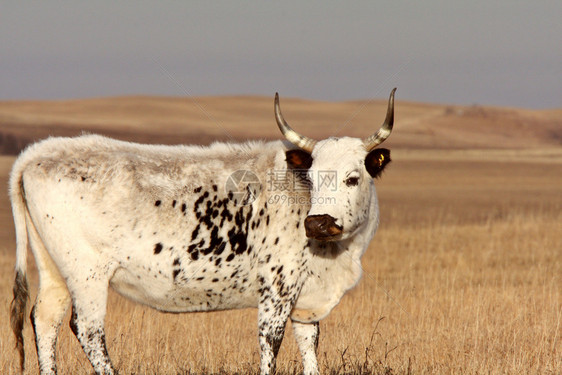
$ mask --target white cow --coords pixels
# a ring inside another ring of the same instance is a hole
[[[29,241],[39,272],[39,291],[31,313],[41,374],[56,374],[55,347],[60,324],[68,308],[72,306],[70,325],[97,374],[115,374],[106,349],[104,326],[109,286],[124,296],[162,311],[175,312],[205,311],[257,307],[261,356],[261,374],[272,374],[287,320],[291,319],[302,357],[305,374],[317,374],[318,321],[327,316],[344,294],[358,282],[361,274],[360,259],[378,227],[378,205],[373,179],[379,175],[390,160],[390,151],[374,148],[388,137],[393,126],[394,89],[390,96],[385,122],[378,132],[364,140],[345,137],[315,141],[295,133],[281,116],[277,94],[274,113],[287,142],[216,143],[208,147],[140,145],[92,135],[73,138],[51,138],[28,147],[15,162],[10,179],[10,191],[17,237],[17,262],[11,318],[23,369],[24,358],[22,330],[28,293],[26,275],[27,246]]]

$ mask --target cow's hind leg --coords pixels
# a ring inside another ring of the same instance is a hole
[[[303,370],[304,375],[318,375],[319,373],[317,361],[317,352],[319,333],[319,322],[311,323],[301,323],[294,321],[292,321],[293,328],[295,337],[301,353],[304,371]]]
[[[38,359],[41,374],[56,374],[56,345],[59,328],[69,306],[70,297],[65,285],[60,283],[55,282],[49,277],[42,275],[40,277],[40,285],[36,301],[31,311],[30,316],[35,336]]]
[[[109,358],[106,345],[104,324],[107,304],[109,282],[100,269],[94,267],[89,270],[92,271],[82,274],[81,280],[74,280],[68,284],[72,299],[72,312],[70,320],[70,326],[72,331],[78,339],[96,374],[112,375],[116,373]]]
[[[56,346],[57,338],[60,326],[70,303],[70,296],[64,281],[46,249],[34,231],[30,231],[30,243],[33,251],[37,266],[39,275],[39,288],[35,303],[31,311],[30,317],[34,331],[39,365],[41,374],[55,374],[57,370],[56,367]]]

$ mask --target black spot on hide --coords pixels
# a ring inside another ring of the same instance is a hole
[[[192,233],[191,239],[192,241],[198,237],[199,232],[200,228],[200,224],[199,223]]]
[[[197,198],[193,204],[193,212],[198,222],[191,234],[190,243],[186,244],[187,250],[193,260],[199,259],[200,255],[207,256],[213,255],[208,260],[215,262],[216,267],[224,260],[220,255],[227,251],[225,262],[231,262],[237,254],[250,253],[252,248],[248,243],[248,233],[259,225],[259,221],[252,221],[252,208],[246,206],[236,207],[229,198],[221,198],[204,190]],[[261,215],[266,214],[263,209]],[[232,191],[228,196],[232,197]]]
[[[154,250],[154,254],[158,254],[162,251],[163,247],[162,243],[159,243],[155,244]]]

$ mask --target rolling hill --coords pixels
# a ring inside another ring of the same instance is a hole
[[[185,144],[206,144],[216,141],[255,139],[279,139],[280,135],[273,116],[273,98],[244,96],[234,97],[202,97],[192,98],[139,96],[58,101],[0,101],[0,154],[16,154],[29,143],[50,136],[74,136],[85,132],[102,134],[122,139],[148,143]],[[398,96],[395,109],[395,131],[387,143],[388,147],[403,149],[489,149],[556,148],[562,145],[562,110],[534,110],[477,106],[450,106],[400,101]],[[333,136],[348,136],[365,137],[378,128],[384,119],[386,100],[335,102],[322,102],[281,97],[281,104],[285,118],[299,132],[318,139]]]

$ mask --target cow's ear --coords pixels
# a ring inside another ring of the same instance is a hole
[[[391,161],[390,154],[390,150],[382,148],[378,149],[375,149],[368,153],[365,159],[365,166],[369,174],[374,178],[379,177],[382,172],[387,164]]]
[[[289,168],[296,169],[309,169],[312,163],[313,159],[310,153],[299,149],[291,150],[286,152],[286,160]]]

